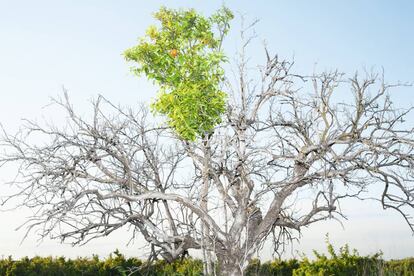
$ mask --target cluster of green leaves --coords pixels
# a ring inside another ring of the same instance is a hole
[[[170,263],[162,260],[157,261],[139,270],[136,275],[161,276],[171,275],[172,276],[180,276],[184,275],[189,276],[203,276],[203,265],[202,261],[190,258],[185,259],[181,260]]]
[[[405,258],[407,259],[397,260],[392,260],[385,262],[385,269],[388,273],[389,276],[393,276],[396,275],[401,276],[410,275],[414,275],[414,258]]]
[[[229,9],[223,7],[210,17],[204,17],[192,9],[188,10],[175,10],[162,8],[155,14],[155,18],[160,22],[160,26],[152,26],[148,28],[145,37],[141,38],[138,44],[124,52],[125,59],[138,64],[131,69],[138,75],[145,74],[147,78],[154,81],[161,88],[152,106],[153,110],[168,117],[168,122],[181,138],[192,141],[199,137],[212,132],[215,126],[221,122],[221,117],[226,107],[226,93],[220,90],[220,84],[225,74],[221,64],[227,60],[221,49],[221,44],[230,27],[229,22],[233,17]]]
[[[354,276],[363,275],[395,275],[393,274],[385,274],[385,263],[381,258],[381,253],[378,253],[371,256],[360,256],[358,252],[354,249],[351,253],[347,244],[339,249],[339,253],[336,253],[332,245],[328,243],[328,249],[329,257],[314,251],[317,260],[311,261],[306,258],[303,259],[298,269],[295,269],[293,275],[298,276],[306,276],[315,275],[322,276],[335,275],[339,276],[356,275]]]

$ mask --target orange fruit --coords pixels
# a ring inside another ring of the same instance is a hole
[[[172,49],[172,51],[171,49],[169,53],[171,57],[175,58],[178,54],[178,50],[176,49]]]

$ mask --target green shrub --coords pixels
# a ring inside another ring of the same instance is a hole
[[[201,276],[203,271],[203,265],[201,260],[194,259],[190,258],[185,259],[169,263],[163,260],[159,260],[151,263],[147,263],[143,264],[139,270],[138,270],[136,275],[161,276],[171,276],[169,275],[176,276],[182,275],[191,276]]]
[[[37,257],[31,258],[25,257],[15,261],[10,257],[0,260],[0,275],[11,276],[76,276],[80,275],[87,276],[116,276],[120,275],[149,276],[177,276],[181,275],[192,276],[202,276],[202,260],[188,258],[170,263],[160,260],[149,263],[135,258],[127,258],[117,250],[102,261],[96,254],[90,258],[67,259],[63,257]],[[328,241],[328,256],[314,251],[316,259],[312,261],[305,257],[300,260],[278,260],[263,262],[257,259],[252,260],[245,271],[245,276],[308,276],[312,275],[327,276],[369,275],[398,276],[414,276],[414,258],[410,258],[399,260],[383,261],[381,253],[368,256],[360,256],[356,250],[351,251],[347,245],[340,248],[339,252],[335,251],[332,245]]]
[[[266,276],[270,275],[285,276],[292,276],[293,270],[299,267],[299,261],[294,259],[286,261],[280,260],[269,261],[262,263],[257,259],[253,259],[249,264],[245,272],[245,276]]]
[[[327,240],[327,246],[329,257],[316,251],[313,252],[317,260],[311,261],[305,257],[301,262],[299,268],[293,271],[293,276],[308,276],[312,275],[325,276],[329,276],[333,275],[338,276],[344,276],[353,275],[357,276],[361,275],[383,275],[385,263],[381,257],[383,253],[379,253],[369,256],[360,256],[355,248],[351,253],[348,245],[342,246],[337,254],[332,245]]]
[[[385,271],[384,275],[389,276],[414,276],[414,258],[405,258],[407,259],[397,260],[391,260],[386,262],[385,265]]]

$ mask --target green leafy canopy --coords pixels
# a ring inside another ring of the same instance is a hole
[[[186,10],[171,10],[163,7],[153,16],[160,22],[160,26],[151,26],[147,29],[146,36],[140,39],[138,45],[128,49],[124,53],[126,60],[136,62],[137,66],[133,67],[133,72],[139,75],[145,74],[147,78],[154,81],[160,88],[157,96],[151,106],[152,110],[163,115],[167,116],[169,124],[182,139],[193,141],[213,131],[214,127],[221,122],[221,116],[224,112],[226,107],[226,93],[220,90],[220,83],[225,75],[221,64],[227,60],[221,49],[222,42],[229,29],[229,22],[234,16],[225,6],[209,17],[204,17],[192,9]]]

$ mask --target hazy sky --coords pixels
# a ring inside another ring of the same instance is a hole
[[[412,1],[242,1],[106,1],[102,0],[66,1],[6,1],[0,0],[0,122],[10,131],[16,130],[22,122],[22,118],[50,118],[51,113],[44,109],[50,97],[60,95],[62,86],[66,87],[78,111],[87,114],[90,100],[100,93],[116,103],[127,105],[150,100],[156,90],[144,80],[132,76],[120,53],[127,48],[135,44],[148,25],[153,24],[152,13],[162,5],[169,7],[193,7],[207,15],[225,4],[239,15],[244,14],[248,20],[261,19],[256,28],[258,37],[251,51],[253,61],[260,61],[263,56],[261,42],[266,39],[269,49],[283,56],[295,58],[297,71],[310,74],[313,70],[338,69],[351,75],[356,70],[384,68],[386,77],[390,81],[414,81],[414,18],[414,5]],[[391,211],[383,211],[377,202],[351,202],[342,206],[349,219],[343,222],[344,228],[337,222],[324,222],[303,230],[302,242],[294,249],[310,254],[312,248],[323,250],[325,235],[327,231],[337,247],[347,242],[365,254],[382,250],[386,258],[397,258],[414,255],[414,238],[401,217]],[[70,256],[98,254],[105,255],[117,248],[129,255],[141,255],[140,243],[126,247],[126,234],[117,234],[107,239],[96,241],[86,246],[73,248],[46,240],[38,245],[33,237],[18,245],[25,232],[13,230],[30,214],[27,210],[0,213],[0,255],[65,255]],[[393,98],[396,105],[406,107],[413,104],[413,88],[393,90]],[[233,31],[225,44],[225,50],[232,58],[238,45],[237,34],[240,21],[235,19]],[[1,183],[10,177],[10,173],[2,171],[0,178]],[[59,113],[52,113],[54,119],[59,120]],[[409,117],[409,123],[413,125],[414,119]],[[264,252],[264,257],[269,257],[269,252]]]

